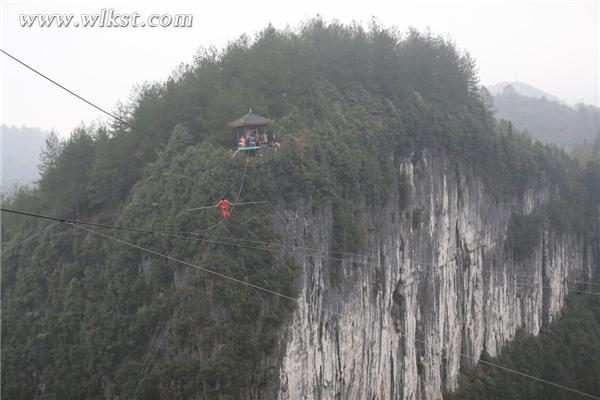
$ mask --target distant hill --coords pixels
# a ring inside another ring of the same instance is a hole
[[[572,286],[565,278],[586,280],[600,275],[595,225],[598,218],[595,164],[585,172],[579,163],[553,148],[535,145],[494,120],[480,100],[474,61],[449,40],[412,30],[406,35],[371,24],[369,29],[314,19],[293,30],[278,31],[269,25],[251,41],[244,36],[220,50],[203,52],[170,79],[145,86],[126,106],[125,124],[83,125],[62,142],[49,141],[38,187],[7,203],[4,207],[106,225],[63,224],[2,212],[1,334],[2,399],[302,399],[430,399],[453,387],[460,368],[468,368],[487,349],[499,350],[516,332],[535,333],[553,317]],[[238,133],[225,124],[246,113],[249,108],[276,121],[266,129],[280,144],[246,156],[234,146]],[[550,378],[593,390],[599,370],[587,360],[600,360],[584,347],[589,357],[578,357],[587,385],[561,374]],[[222,197],[248,205],[235,208],[226,220],[214,205]]]
[[[15,184],[20,185],[30,184],[39,179],[38,165],[40,153],[44,145],[47,133],[38,128],[19,127],[2,125],[0,129],[1,135],[1,147],[2,163],[0,189],[0,193],[10,193],[14,188]]]
[[[544,97],[549,100],[552,100],[560,102],[559,98],[553,95],[543,91],[535,87],[525,83],[516,81],[510,82],[499,82],[493,85],[486,86],[492,96],[494,96],[502,94],[505,88],[510,85],[519,95],[538,99]]]
[[[492,100],[496,118],[511,121],[515,128],[526,132],[535,140],[539,140],[545,143],[553,143],[563,148],[568,149],[592,143],[599,130],[600,109],[596,107],[582,104],[572,107],[554,100],[542,91],[526,84],[519,84],[518,89],[512,84],[504,86],[503,91],[492,96]],[[524,88],[529,95],[523,94]]]

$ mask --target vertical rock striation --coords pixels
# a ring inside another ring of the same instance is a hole
[[[282,335],[284,352],[279,374],[278,399],[441,399],[444,392],[455,389],[461,364],[475,362],[485,350],[493,356],[520,330],[535,335],[559,314],[573,280],[588,280],[598,265],[597,250],[588,249],[586,239],[545,228],[537,244],[525,259],[517,259],[504,247],[506,233],[513,212],[530,213],[549,200],[549,189],[532,189],[523,194],[499,202],[489,195],[477,172],[442,156],[425,154],[404,162],[398,172],[408,178],[396,187],[386,207],[379,209],[365,207],[364,222],[369,230],[367,248],[358,256],[344,256],[342,262],[321,257],[298,257],[297,262],[301,267],[299,306]],[[282,226],[282,235],[290,245],[329,249],[333,217],[332,209],[313,210],[308,201],[285,211],[287,226]]]

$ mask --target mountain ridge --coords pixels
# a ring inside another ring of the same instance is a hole
[[[103,237],[65,224],[50,228],[40,221],[3,214],[2,243],[12,245],[37,232],[39,237],[8,252],[2,266],[2,395],[7,398],[145,398],[258,399],[369,397],[433,398],[456,388],[462,351],[477,359],[484,349],[498,351],[520,326],[532,335],[557,316],[574,279],[588,280],[598,275],[597,210],[595,163],[584,167],[558,149],[536,143],[494,119],[480,99],[473,60],[444,38],[412,30],[405,36],[375,25],[369,30],[316,19],[296,31],[278,31],[269,26],[252,41],[242,37],[219,52],[207,51],[167,81],[146,85],[125,117],[132,125],[152,135],[153,141],[120,125],[80,128],[67,141],[48,147],[39,187],[22,191],[6,206],[120,226],[175,233],[170,235],[131,230],[102,230]],[[255,111],[272,119],[280,147],[247,160],[235,155],[236,134],[224,124],[247,111],[249,103]],[[236,200],[265,200],[264,206],[235,208],[231,218],[223,221],[215,208],[191,214],[190,208],[214,205],[222,196]],[[174,259],[298,299],[290,301],[187,268]],[[153,256],[123,242],[153,249]],[[517,281],[515,272],[526,274],[530,281]],[[424,350],[414,339],[426,341]]]
[[[507,86],[511,86],[518,94],[522,96],[534,98],[539,99],[543,97],[551,101],[555,101],[564,104],[565,102],[560,100],[557,96],[548,93],[540,89],[526,83],[517,81],[504,81],[493,84],[485,86],[492,96],[496,96],[502,94]]]

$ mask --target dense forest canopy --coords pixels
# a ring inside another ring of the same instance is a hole
[[[596,296],[588,296],[576,295],[568,300],[561,319],[542,331],[538,337],[528,337],[521,335],[503,351],[502,355],[492,362],[553,382],[558,382],[569,387],[575,387],[586,393],[600,393],[600,334],[600,299]],[[526,378],[507,375],[504,371],[484,365],[479,365],[463,371],[458,391],[449,396],[449,400],[509,399],[516,400],[558,400],[567,398],[564,392],[551,386],[543,385]],[[569,394],[570,398],[581,398],[576,394]],[[490,360],[490,356],[484,355],[483,360]]]
[[[539,140],[548,144],[553,143],[565,149],[575,149],[592,147],[595,141],[600,139],[600,109],[591,105],[577,104],[574,108],[545,97],[533,98],[519,94],[511,85],[507,85],[501,93],[495,95],[492,99],[496,117],[511,121],[515,128],[526,132],[535,140]]]
[[[147,84],[119,115],[140,131],[134,131],[116,122],[109,126],[79,128],[65,142],[50,136],[42,160],[42,177],[38,188],[20,190],[6,207],[85,220],[175,231],[204,230],[219,220],[217,215],[203,212],[191,219],[187,209],[216,202],[222,196],[235,197],[244,168],[248,171],[241,200],[264,199],[293,208],[295,199],[310,196],[315,207],[334,204],[335,249],[358,251],[365,240],[356,199],[364,194],[372,204],[386,204],[389,185],[399,179],[395,169],[402,160],[421,151],[444,152],[455,160],[475,165],[497,199],[536,185],[547,185],[557,197],[540,221],[584,233],[596,228],[586,222],[597,219],[598,177],[597,159],[582,166],[559,149],[535,143],[506,123],[497,123],[481,98],[473,60],[449,41],[432,34],[411,30],[404,35],[373,23],[368,29],[315,19],[296,30],[280,31],[268,26],[253,39],[242,37],[222,49],[201,49],[192,65],[182,65],[167,81]],[[3,254],[2,293],[2,398],[97,398],[102,393],[129,398],[189,397],[198,392],[205,398],[233,399],[242,397],[249,383],[265,385],[270,373],[257,374],[258,362],[276,349],[277,330],[292,311],[294,304],[144,256],[139,252],[64,225],[45,230],[47,222],[3,214],[2,240],[8,247],[37,232],[44,234]],[[132,232],[113,233],[122,238],[250,282],[269,284],[269,288],[294,296],[297,267],[290,258],[191,240],[181,240]],[[250,108],[277,121],[274,128],[282,149],[253,159],[246,167],[242,158],[232,158],[236,138],[225,123],[243,114]],[[276,241],[272,227],[279,215],[268,207],[234,213],[235,223],[218,227],[220,235]]]

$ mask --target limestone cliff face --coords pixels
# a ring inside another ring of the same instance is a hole
[[[531,255],[518,261],[504,246],[507,228],[513,212],[529,213],[548,201],[552,192],[545,188],[532,189],[521,195],[498,201],[489,195],[476,171],[439,155],[424,153],[404,161],[397,173],[408,178],[395,188],[388,204],[383,209],[370,209],[366,203],[363,222],[368,231],[368,244],[360,257],[345,256],[334,268],[331,259],[315,257],[298,257],[297,262],[301,267],[299,306],[282,333],[283,360],[280,364],[277,399],[441,399],[444,392],[455,389],[461,365],[474,362],[485,350],[493,356],[520,330],[533,335],[558,315],[574,280],[585,280],[598,273],[598,249],[589,247],[586,239],[545,229]],[[288,221],[281,233],[289,245],[329,248],[333,221],[331,208],[313,210],[310,203],[301,203],[281,212]]]

